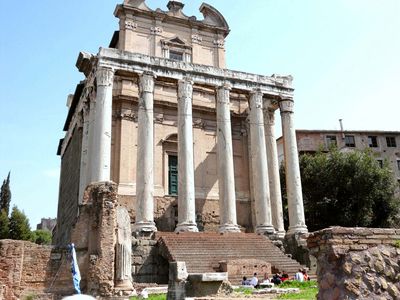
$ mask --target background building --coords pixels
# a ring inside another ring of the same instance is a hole
[[[381,166],[386,159],[393,172],[394,177],[400,182],[400,132],[396,131],[348,131],[326,130],[296,130],[297,144],[299,153],[314,153],[319,150],[327,151],[331,145],[336,145],[338,149],[347,150],[356,149],[361,150],[366,149],[370,149],[376,158],[377,161]],[[277,143],[279,160],[281,163],[284,158],[283,149],[283,140],[281,136],[277,141]]]

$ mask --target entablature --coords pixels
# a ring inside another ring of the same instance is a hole
[[[269,76],[265,76],[209,66],[177,61],[114,49],[106,48],[100,48],[97,58],[96,67],[101,67],[110,68],[117,72],[129,72],[141,74],[144,72],[150,72],[159,77],[165,77],[177,80],[181,80],[186,77],[190,77],[194,83],[214,87],[222,86],[225,82],[229,82],[233,89],[250,92],[258,88],[267,98],[289,99],[293,99],[292,76],[275,75]]]

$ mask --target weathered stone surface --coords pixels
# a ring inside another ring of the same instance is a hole
[[[320,290],[317,299],[398,299],[399,295],[400,283],[398,274],[399,270],[399,254],[398,249],[393,246],[396,240],[395,235],[391,235],[394,231],[390,229],[356,228],[344,228],[333,227],[310,234],[308,240],[308,244],[318,261],[318,279]],[[379,235],[380,244],[377,244],[377,235]],[[354,244],[347,243],[348,240],[352,240]]]

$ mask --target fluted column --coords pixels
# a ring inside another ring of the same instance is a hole
[[[193,154],[193,140],[192,105],[193,83],[190,79],[185,79],[178,82],[178,224],[175,231],[178,232],[199,232],[196,224],[195,203],[194,165]]]
[[[97,182],[110,181],[111,148],[112,113],[112,90],[114,73],[112,69],[104,68],[99,68],[96,73],[97,88],[95,109],[94,113],[95,115],[94,119],[92,147],[91,152],[90,152],[92,156],[90,170],[91,168],[91,182]]]
[[[235,190],[234,169],[231,120],[230,109],[230,86],[227,84],[217,89],[217,138],[218,160],[218,174],[220,213],[220,223],[219,232],[240,232],[239,226],[237,225],[236,204]]]
[[[250,127],[251,149],[251,159],[255,205],[256,225],[256,232],[262,234],[273,234],[275,231],[272,225],[269,189],[268,170],[266,151],[263,112],[263,100],[262,102],[263,94],[258,90],[255,91],[250,94]]]
[[[264,110],[264,116],[265,130],[266,144],[268,167],[269,181],[270,195],[272,218],[272,223],[276,231],[276,235],[280,238],[284,238],[285,234],[283,215],[283,211],[280,180],[279,169],[278,155],[275,134],[275,111],[267,107]]]
[[[134,231],[145,231],[149,232],[153,231],[157,231],[154,221],[154,174],[153,170],[154,158],[153,116],[154,94],[154,76],[150,73],[143,73],[139,79],[139,85],[140,95],[139,99],[138,120],[137,155],[136,186],[136,221],[134,227]]]
[[[294,109],[293,111],[294,102],[291,100],[283,100],[279,102],[282,122],[282,128],[284,143],[284,155],[286,175],[286,186],[288,202],[289,218],[289,227],[287,234],[307,232],[307,227],[305,223],[305,219],[303,202],[301,182],[299,162],[296,135],[293,118]]]

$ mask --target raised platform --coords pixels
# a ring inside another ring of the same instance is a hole
[[[169,261],[182,261],[186,263],[188,273],[201,273],[218,272],[220,267],[220,262],[242,259],[253,259],[262,260],[270,263],[272,267],[273,272],[285,270],[291,278],[302,266],[296,261],[287,256],[266,237],[252,233],[231,233],[227,234],[209,233],[167,233],[157,232],[157,236],[160,254]],[[237,276],[234,278],[229,278],[230,283],[237,284],[242,278]],[[259,274],[259,279],[262,279],[263,274]],[[249,277],[253,274],[245,274]]]

